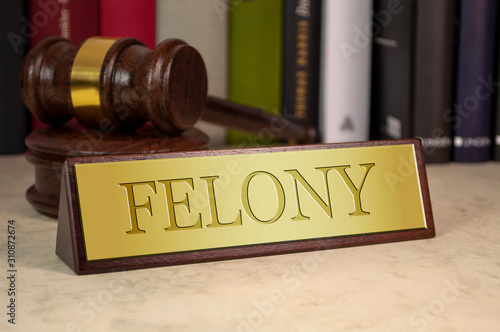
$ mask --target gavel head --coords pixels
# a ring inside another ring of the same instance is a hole
[[[87,127],[104,129],[108,131],[132,131],[143,125],[145,121],[150,120],[155,128],[164,134],[173,135],[191,127],[199,120],[205,107],[207,95],[207,77],[204,62],[200,55],[195,49],[179,39],[168,39],[162,42],[153,50],[148,49],[141,41],[131,38],[120,39],[101,37],[89,38],[77,47],[66,39],[59,37],[51,37],[42,41],[29,51],[25,59],[21,73],[21,88],[24,102],[29,110],[44,123],[57,126],[75,117],[79,123]]]

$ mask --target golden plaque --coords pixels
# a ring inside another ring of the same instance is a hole
[[[237,258],[432,237],[435,233],[420,140],[406,140],[249,149],[235,149],[134,156],[69,159],[64,166],[56,253],[79,274]]]

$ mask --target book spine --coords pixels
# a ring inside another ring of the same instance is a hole
[[[168,38],[179,38],[187,42],[199,51],[205,63],[208,79],[208,94],[217,97],[227,99],[227,74],[228,22],[228,16],[229,6],[225,0],[163,0],[157,2],[156,11],[156,18],[157,22],[156,33],[157,43]],[[209,136],[209,143],[211,147],[221,146],[225,144],[226,138],[226,128],[202,121],[195,126]]]
[[[374,5],[373,23],[374,27],[373,46],[372,97],[371,130],[370,134],[372,139],[399,139],[412,137],[412,109],[413,85],[412,80],[413,70],[414,20],[414,1],[404,0],[397,2],[390,0],[375,0]]]
[[[0,31],[2,35],[2,41],[0,45],[0,97],[2,101],[2,106],[0,109],[0,154],[6,154],[21,153],[25,151],[24,139],[27,133],[29,118],[27,111],[24,107],[20,91],[19,73],[28,43],[27,21],[25,14],[25,2],[16,0],[9,0],[2,3],[3,10],[0,13]]]
[[[228,100],[254,107],[258,107],[275,114],[281,114],[282,103],[283,23],[283,0],[256,0],[248,1],[234,0],[229,2],[229,37]],[[256,135],[249,135],[229,129],[227,140],[228,144],[238,144],[242,147],[260,145],[272,142],[274,138],[273,130],[280,130],[271,124],[268,128],[264,128]]]
[[[490,160],[491,132],[491,116],[493,97],[493,77],[496,33],[497,7],[497,0],[462,0],[460,5],[459,22],[459,38],[457,68],[456,93],[454,108],[454,160],[462,162],[478,162]]]
[[[371,58],[372,45],[371,40],[372,27],[371,22],[372,1],[360,0],[323,0],[323,29],[322,33],[320,96],[320,133],[323,142],[336,142],[359,141],[368,139],[369,129]]]
[[[495,161],[500,161],[500,90],[498,84],[500,82],[500,42],[497,41],[496,50],[496,59],[495,68],[496,76],[494,80],[497,84],[495,87],[495,98],[493,110],[492,115],[493,120],[492,123],[492,129],[491,142],[492,144],[491,159]],[[497,21],[497,37],[500,36],[500,21]],[[498,6],[497,11],[497,20],[500,18],[500,6]]]
[[[500,116],[499,107],[497,106],[496,108],[494,125],[492,139],[492,160],[499,161],[500,161]],[[499,97],[497,97],[497,105],[499,105],[500,103]]]
[[[61,36],[70,40],[77,45],[86,39],[99,33],[98,21],[99,17],[98,8],[98,0],[28,0],[29,20],[29,27],[31,32],[30,39],[30,48],[42,40],[50,36]],[[38,129],[45,126],[43,123],[34,117],[32,117],[32,130]]]
[[[100,35],[112,37],[131,37],[136,38],[144,42],[151,49],[155,47],[156,37],[155,38],[156,28],[156,16],[155,12],[156,4],[156,0],[144,0],[140,1],[134,0],[99,0],[99,23]]]
[[[283,110],[283,116],[288,119],[302,121],[318,129],[319,99],[319,73],[321,18],[321,0],[314,0],[308,1],[294,0],[285,2],[284,33]]]
[[[493,109],[492,118],[493,118],[492,127],[491,143],[492,143],[491,159],[495,161],[500,161],[500,91],[497,85],[496,87],[495,94],[495,104]],[[500,59],[500,42],[497,45],[497,54],[496,73],[496,77],[495,82],[500,82],[500,61],[497,60]],[[498,24],[498,28],[497,32],[500,36],[500,24]]]
[[[452,160],[452,122],[446,119],[446,112],[452,111],[453,101],[455,38],[455,14],[456,0],[450,0],[437,1],[431,0],[422,0],[417,3],[416,14],[415,56],[414,63],[415,67],[414,76],[413,135],[422,139],[425,158],[425,162],[447,162]]]
[[[492,160],[499,161],[500,161],[500,94],[498,93],[497,92],[496,106],[495,110],[493,127],[492,142]]]

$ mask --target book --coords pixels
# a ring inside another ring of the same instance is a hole
[[[456,0],[421,0],[416,3],[415,12],[416,16],[414,53],[413,104],[413,130],[412,135],[421,138],[426,162],[431,163],[448,162],[452,160],[452,122],[447,118],[447,114],[452,108],[453,103],[456,30],[455,20],[456,16]]]
[[[50,36],[61,36],[68,39],[77,45],[88,38],[99,34],[99,14],[98,9],[99,0],[68,0],[64,1],[50,0],[28,0],[29,24],[29,29],[30,33],[28,39],[30,47],[32,47],[42,40]],[[32,119],[32,130],[38,129],[46,126],[33,116]]]
[[[263,109],[277,115],[281,114],[282,104],[283,40],[283,0],[254,0],[248,1],[230,0],[228,4],[229,8],[228,73],[228,99],[234,102]],[[263,129],[256,135],[250,135],[236,131],[228,130],[227,143],[240,145],[240,147],[267,144],[274,140],[273,130],[280,130],[271,125]]]
[[[157,42],[170,38],[180,38],[198,50],[204,60],[207,71],[208,81],[208,95],[226,99],[227,94],[228,24],[228,16],[229,6],[225,0],[186,0],[182,1],[174,0],[163,0],[157,2],[156,17],[157,24],[156,31],[156,38]],[[195,126],[209,136],[209,146],[220,146],[226,143],[226,128],[201,121]]]
[[[29,118],[28,113],[24,106],[21,95],[19,76],[20,70],[28,44],[29,35],[27,29],[26,11],[25,2],[16,0],[7,0],[2,3],[3,10],[0,13],[0,32],[2,36],[0,47],[0,98],[2,102],[0,110],[0,154],[8,154],[21,153],[26,150],[24,139],[28,131],[29,123]]]
[[[371,130],[370,134],[372,139],[398,139],[412,137],[412,69],[413,65],[412,56],[414,33],[414,2],[407,0],[400,1],[398,6],[389,9],[390,0],[374,0],[374,24],[378,29],[373,37],[372,83],[371,116]]]
[[[284,50],[283,59],[284,63],[283,76],[283,97],[282,116],[288,119],[304,122],[318,129],[319,101],[319,75],[321,31],[321,0],[304,1],[300,0],[284,1]]]
[[[495,110],[493,126],[492,135],[492,155],[491,159],[496,161],[500,161],[500,111],[499,113],[500,98],[497,93],[496,107]]]
[[[495,97],[492,115],[492,126],[491,147],[492,145],[491,154],[491,159],[495,161],[500,161],[500,90],[496,84],[494,93]],[[496,76],[494,79],[495,82],[500,82],[500,42],[497,42],[496,57],[496,70],[495,68]],[[500,36],[500,21],[497,21],[497,36]],[[500,17],[500,5],[497,9],[498,11],[498,17]]]
[[[144,42],[151,49],[155,47],[156,43],[156,22],[155,18],[156,0],[144,0],[140,1],[134,0],[99,0],[99,35],[113,37],[131,37],[136,38]]]
[[[50,0],[28,0],[29,12],[29,20],[31,25],[32,33],[30,37],[30,47],[34,46],[40,41],[50,36],[61,36],[68,39],[77,44],[90,37],[98,34],[98,0],[68,0],[64,1]]]
[[[324,0],[323,5],[323,18],[321,57],[320,100],[320,134],[323,142],[335,142],[362,141],[369,139],[370,95],[371,59],[372,42],[371,37],[371,21],[372,1],[362,0],[338,0],[332,1]]]
[[[492,157],[491,159],[496,161],[500,161],[500,114],[499,109],[500,101],[497,93],[497,95],[496,105],[495,111],[492,134]]]
[[[459,35],[458,56],[456,72],[456,94],[454,112],[454,160],[462,162],[477,162],[490,160],[492,107],[493,101],[493,75],[496,39],[497,1],[493,0],[462,0],[460,4],[459,21]]]
[[[452,160],[452,121],[449,114],[453,107],[455,43],[455,14],[456,0],[433,1],[429,0],[414,1],[406,0],[396,3],[392,0],[374,0],[374,31],[373,46],[371,139],[396,139],[418,137],[422,139],[426,162],[446,162]]]

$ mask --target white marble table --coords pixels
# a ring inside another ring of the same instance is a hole
[[[427,167],[437,236],[433,239],[284,255],[84,276],[76,276],[55,254],[56,222],[37,213],[24,199],[24,192],[33,181],[33,168],[20,156],[0,156],[0,308],[0,331],[244,331],[500,331],[500,163],[431,165]],[[7,221],[15,219],[17,248],[16,303],[16,325],[7,324],[8,312]]]

